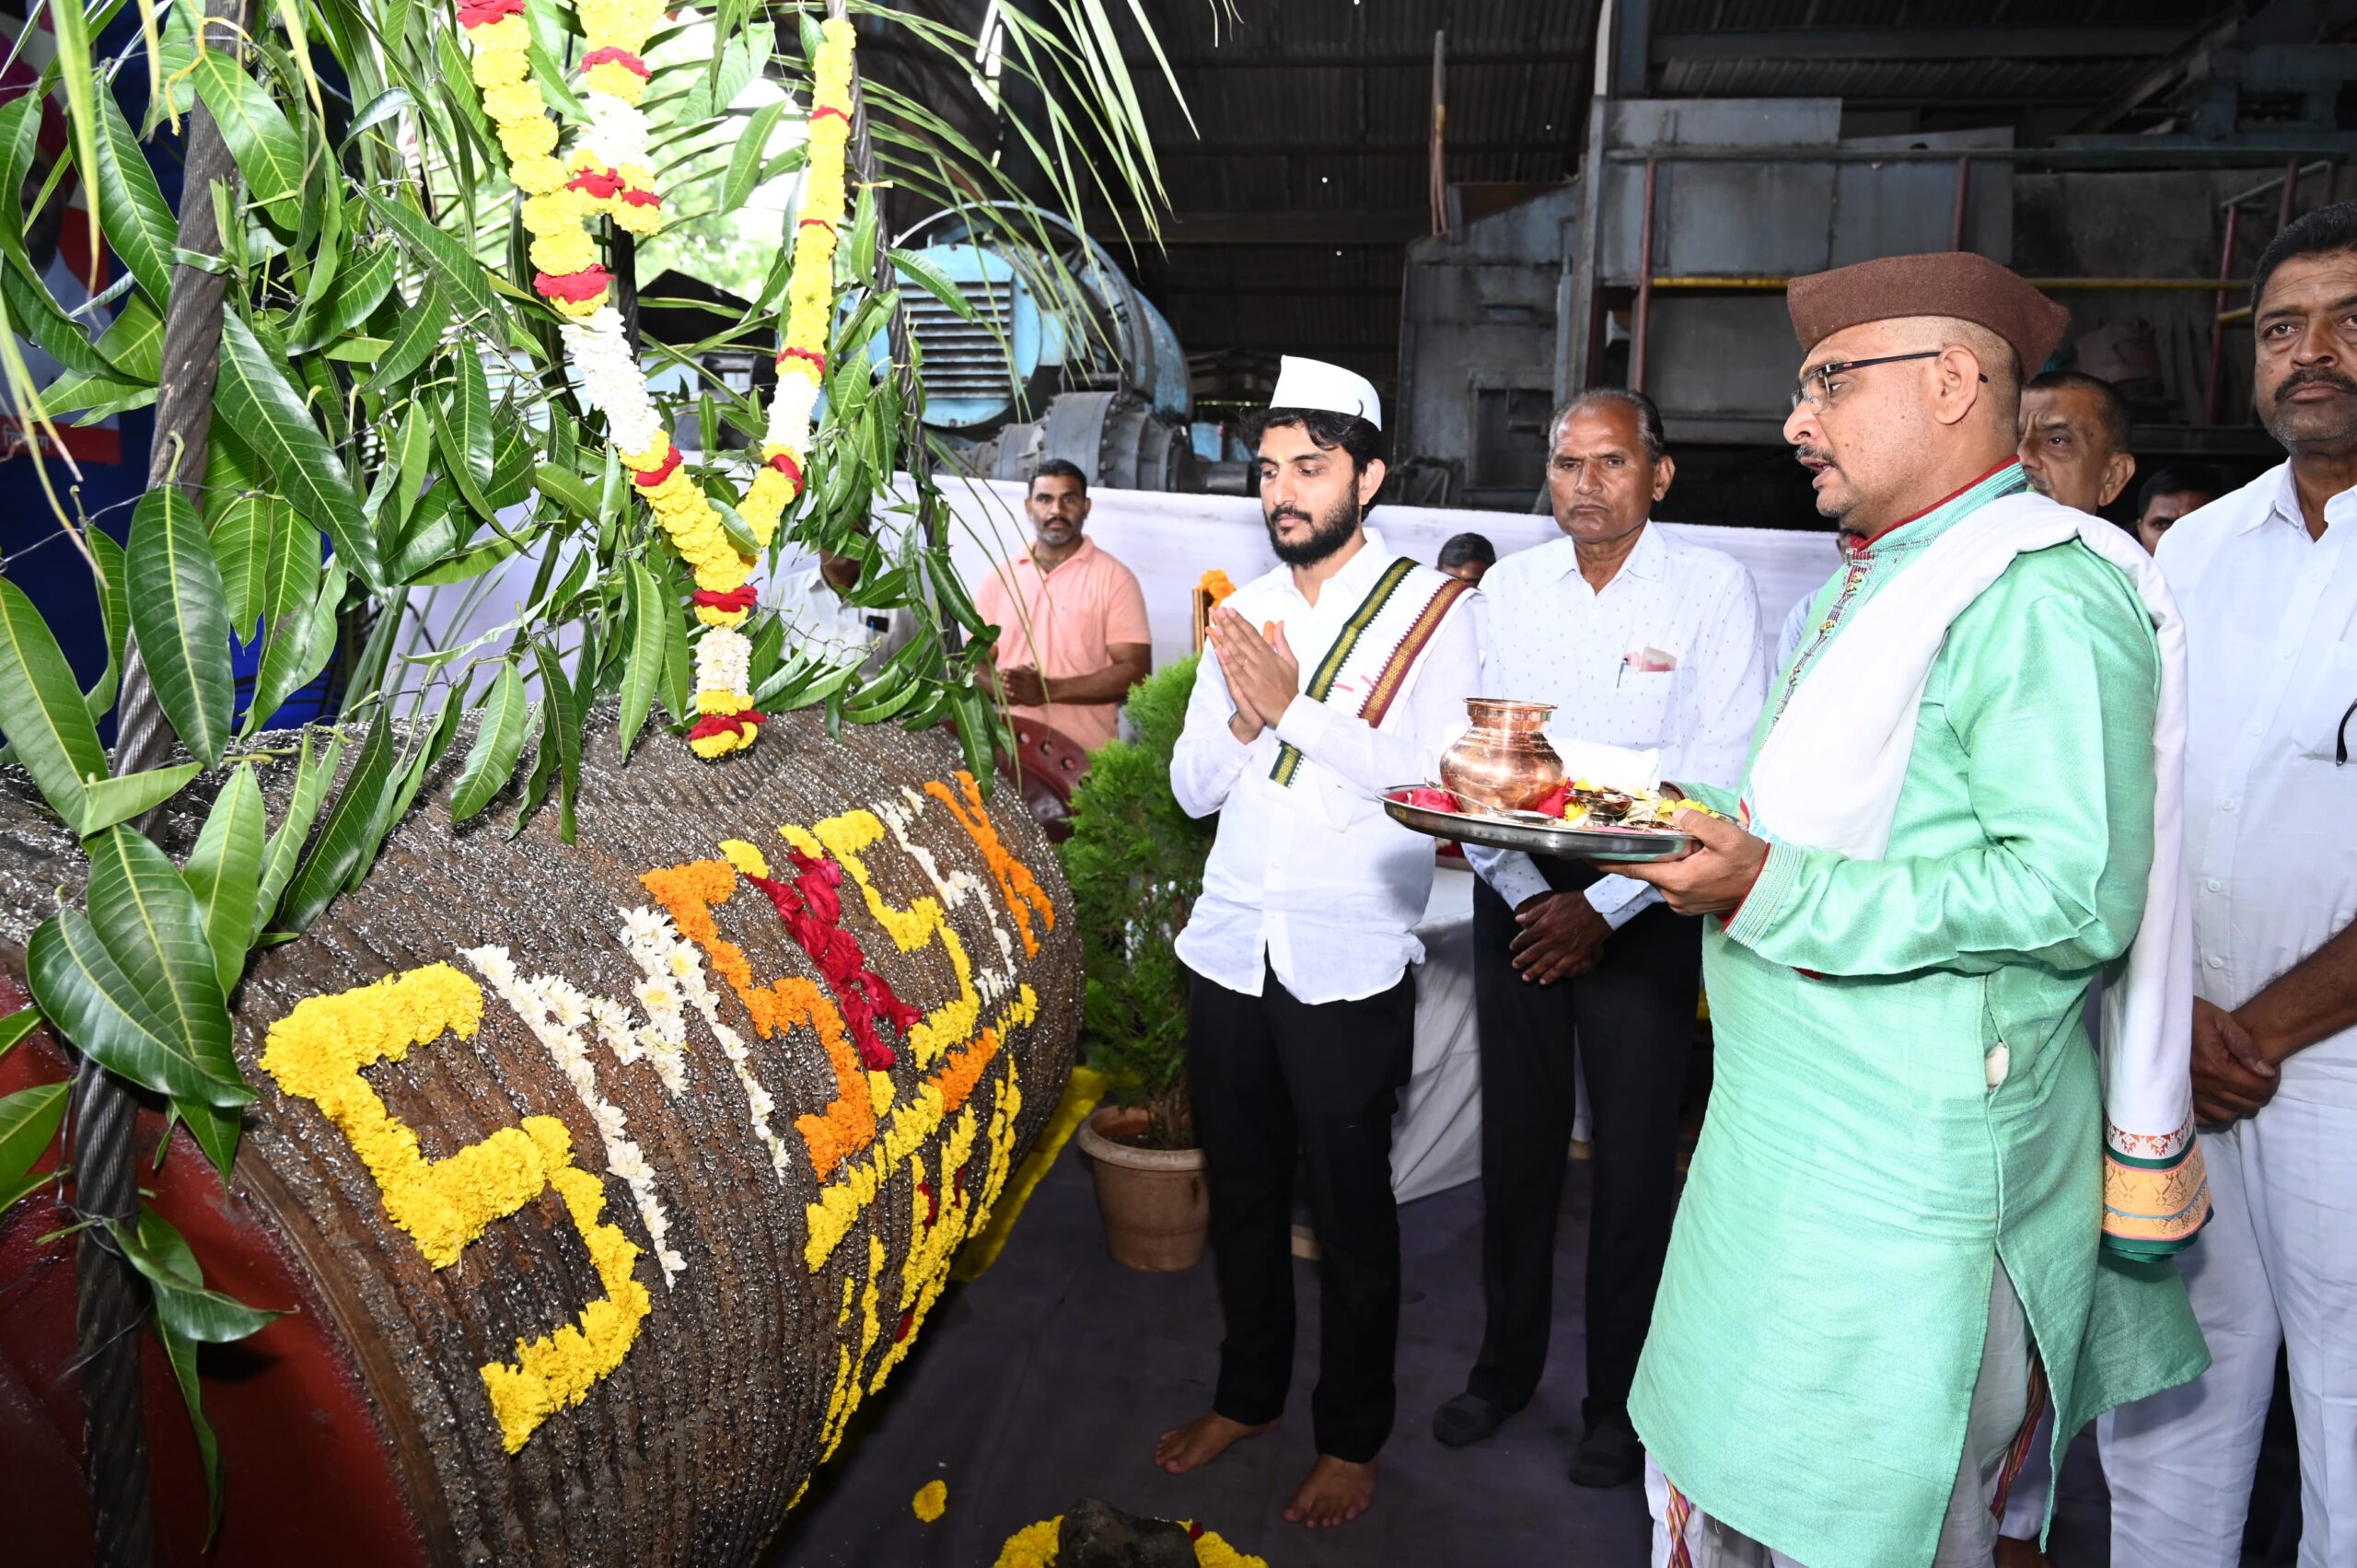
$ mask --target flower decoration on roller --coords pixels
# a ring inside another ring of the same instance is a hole
[[[590,220],[602,215],[641,238],[659,231],[664,212],[649,161],[647,123],[638,105],[652,73],[641,52],[665,14],[661,0],[576,0],[585,38],[580,98],[587,122],[569,159],[558,157],[559,126],[530,70],[524,0],[460,0],[457,17],[473,49],[472,73],[519,191],[536,292],[564,319],[559,331],[586,402],[605,417],[608,435],[666,539],[691,571],[693,613],[705,628],[697,646],[697,711],[689,743],[706,761],[753,745],[765,715],[754,711],[746,676],[751,649],[739,629],[755,606],[750,557],[740,554],[715,506],[682,465],[610,298],[611,276],[599,262]],[[834,253],[846,206],[846,155],[852,103],[853,31],[847,20],[822,23],[809,122],[809,157],[790,260],[787,317],[761,462],[737,507],[757,549],[765,549],[804,486],[832,320]]]

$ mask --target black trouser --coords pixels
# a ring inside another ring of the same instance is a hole
[[[1519,929],[1505,900],[1483,882],[1474,893],[1475,979],[1481,1071],[1486,1329],[1469,1391],[1510,1411],[1526,1405],[1536,1390],[1548,1350],[1558,1213],[1575,1107],[1574,1038],[1584,1068],[1593,1130],[1593,1200],[1586,1266],[1587,1419],[1592,1422],[1625,1408],[1660,1280],[1672,1222],[1679,1109],[1694,1035],[1700,980],[1700,923],[1656,903],[1609,937],[1594,970],[1544,987],[1520,979],[1508,949]],[[1594,880],[1583,865],[1541,860],[1540,868],[1560,889]]]
[[[1312,1405],[1317,1450],[1353,1463],[1372,1460],[1391,1432],[1395,1403],[1393,1374],[1400,1291],[1399,1227],[1388,1162],[1397,1089],[1411,1076],[1414,990],[1410,977],[1371,998],[1312,1005],[1297,1001],[1268,970],[1257,998],[1190,974],[1188,1060],[1198,1136],[1206,1156],[1212,1246],[1225,1323],[1213,1411],[1247,1425],[1273,1421],[1283,1411],[1291,1376],[1295,1324],[1291,1244],[1292,1199],[1297,1165],[1305,1169],[1320,1255],[1320,1368]]]

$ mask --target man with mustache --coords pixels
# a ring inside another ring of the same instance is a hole
[[[1637,1479],[1643,1458],[1625,1406],[1658,1282],[1674,1208],[1679,1121],[1700,987],[1699,923],[1672,913],[1652,889],[1594,865],[1468,845],[1467,857],[1481,878],[1474,895],[1475,984],[1481,1072],[1484,1338],[1465,1388],[1435,1412],[1433,1434],[1449,1447],[1485,1439],[1535,1396],[1548,1354],[1557,1223],[1575,1107],[1574,1060],[1585,1082],[1593,1125],[1593,1195],[1586,1249],[1585,1426],[1569,1474],[1575,1485],[1615,1488]],[[1491,637],[1484,695],[1552,704],[1561,733],[1581,741],[1655,752],[1675,777],[1733,784],[1766,685],[1751,575],[1730,555],[1669,538],[1650,517],[1676,474],[1655,406],[1643,393],[1604,387],[1570,399],[1549,423],[1548,491],[1562,539],[1509,556],[1484,579]]]
[[[2209,1209],[2190,1126],[2189,935],[2178,833],[2185,739],[2183,631],[2157,569],[2123,530],[2029,491],[2014,454],[2022,366],[2044,361],[2068,314],[1993,261],[1955,253],[1887,259],[1793,280],[1787,298],[1804,355],[1785,436],[1811,472],[1820,511],[1865,540],[1820,603],[1821,620],[1771,688],[1738,789],[1688,788],[1723,816],[1680,812],[1698,844],[1681,859],[1623,867],[1706,922],[1703,952],[1715,1037],[1713,1099],[1680,1208],[1630,1410],[1646,1446],[1658,1562],[1817,1568],[1986,1568],[2018,1458],[2050,1398],[2056,1453],[2097,1412],[2191,1379],[2207,1358],[2168,1252],[2189,1244]],[[2081,1016],[2097,970],[2108,975],[2100,1061]]]
[[[1385,477],[1379,399],[1364,378],[1338,366],[1286,356],[1268,410],[1248,421],[1270,545],[1283,565],[1240,587],[1216,609],[1171,769],[1173,793],[1188,813],[1220,819],[1202,888],[1176,948],[1190,972],[1188,1072],[1209,1187],[1211,1230],[1225,1334],[1210,1411],[1162,1435],[1155,1462],[1182,1474],[1277,1423],[1290,1381],[1295,1337],[1290,1222],[1295,1169],[1305,1167],[1319,1249],[1320,1371],[1311,1405],[1318,1461],[1283,1512],[1286,1519],[1322,1528],[1353,1520],[1372,1503],[1376,1458],[1393,1424],[1400,1249],[1388,1159],[1397,1090],[1411,1075],[1414,991],[1407,968],[1423,956],[1412,930],[1426,908],[1434,868],[1433,842],[1391,821],[1376,799],[1383,788],[1429,778],[1480,676],[1480,596],[1469,585],[1397,555],[1363,519]]]
[[[2081,511],[2098,515],[2120,494],[2135,473],[2132,412],[2124,396],[2108,381],[2079,370],[2056,370],[2038,375],[2026,385],[2022,400],[2018,456],[2029,485],[2038,493]]]
[[[2185,613],[2191,670],[2185,815],[2194,933],[2193,1089],[2218,1216],[2181,1267],[2215,1359],[2200,1379],[2111,1415],[2101,1433],[2113,1504],[2112,1562],[2233,1568],[2239,1552],[2279,1346],[2286,1352],[2300,1456],[2304,1568],[2357,1562],[2357,203],[2341,202],[2300,217],[2267,246],[2253,273],[2254,394],[2258,415],[2289,460],[2168,528],[2156,557]]]
[[[1028,485],[1025,505],[1035,536],[1028,551],[1000,565],[975,591],[976,610],[1000,631],[993,674],[1013,714],[1056,729],[1089,753],[1114,738],[1122,699],[1151,672],[1151,636],[1143,592],[1132,570],[1084,534],[1091,507],[1085,473],[1069,460],[1042,460]]]

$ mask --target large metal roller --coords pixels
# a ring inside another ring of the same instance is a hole
[[[248,1342],[204,1353],[204,1396],[226,1469],[226,1513],[212,1563],[726,1564],[753,1562],[852,1415],[911,1349],[963,1239],[979,1226],[1065,1084],[1080,1012],[1078,945],[1063,880],[1015,790],[981,801],[945,737],[875,726],[830,739],[814,716],[777,719],[749,756],[711,767],[663,735],[621,766],[609,726],[582,765],[577,844],[561,843],[554,803],[511,839],[512,799],[453,832],[442,804],[465,750],[463,736],[366,878],[300,939],[259,953],[234,997],[238,1058],[258,1092],[228,1194],[181,1136],[148,1185],[224,1290],[290,1313]],[[0,1499],[20,1562],[87,1561],[68,1242],[42,1243],[62,1213],[43,1196],[0,1219]],[[0,958],[20,977],[25,936],[82,879],[78,852],[19,776],[0,790]],[[168,1366],[151,1343],[148,1427],[167,1562],[198,1562],[205,1504],[194,1450]],[[0,1060],[0,1093],[65,1071],[54,1045],[41,1036]],[[193,839],[200,799],[157,834],[177,858]],[[264,780],[276,817],[291,766]]]

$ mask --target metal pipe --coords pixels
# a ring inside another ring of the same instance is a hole
[[[2218,204],[2221,210],[2246,203],[2274,192],[2284,183],[2283,178],[2280,176],[2222,200]],[[2299,167],[2295,157],[2293,162],[2300,176],[2321,170],[2330,175],[2337,168],[2337,159],[2319,158]]]
[[[2247,280],[2113,277],[2088,278],[2039,277],[2024,280],[2041,290],[2119,292],[2146,290],[2191,290],[2215,292],[2223,285],[2226,288],[2247,287]],[[1664,275],[1651,278],[1653,289],[1731,292],[1780,291],[1787,286],[1789,278],[1777,275]]]
[[[1956,161],[1956,183],[1951,220],[1950,250],[1958,252],[1964,250],[1970,177],[1970,159],[1960,156]]]
[[[2218,287],[2216,293],[2204,396],[2204,424],[2216,424],[2221,389],[2224,332],[2223,314],[2227,308],[2227,294],[2238,234],[2241,207],[2227,208],[2227,221],[2223,242]]]
[[[1643,392],[1645,382],[1645,370],[1653,284],[1652,269],[1657,163],[1650,158],[1645,164],[1640,239],[1639,279],[1631,351],[1630,384],[1632,390]]]
[[[2279,231],[2290,225],[2296,210],[2299,180],[2302,170],[2299,160],[2294,157],[2288,163],[2282,184],[2282,199],[2279,209],[2278,226]]]

